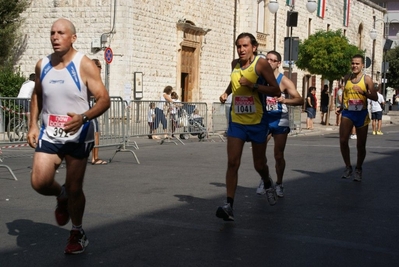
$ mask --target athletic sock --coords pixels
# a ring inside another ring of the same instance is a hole
[[[234,200],[233,198],[229,197],[227,197],[227,203],[229,203],[231,207],[232,208],[233,208]]]
[[[262,178],[264,182],[264,188],[267,189],[271,187],[272,185],[271,181],[269,180],[271,179],[264,179]]]
[[[67,196],[66,191],[64,186],[61,186],[61,191],[59,195],[58,194],[58,198],[67,198]]]
[[[77,230],[81,232],[82,234],[83,232],[82,225],[76,226],[72,224],[72,230]]]

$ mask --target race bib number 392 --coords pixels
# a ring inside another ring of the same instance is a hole
[[[47,129],[46,129],[49,135],[54,137],[65,138],[69,137],[69,136],[64,130],[64,124],[72,119],[70,116],[64,115],[58,115],[50,114],[48,118]]]
[[[256,111],[255,104],[253,96],[234,96],[234,105],[235,113],[238,114],[246,114],[255,113]]]

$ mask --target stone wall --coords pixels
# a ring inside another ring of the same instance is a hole
[[[134,0],[35,0],[24,14],[25,24],[22,30],[27,39],[27,47],[19,63],[22,71],[27,75],[32,72],[38,59],[52,52],[49,33],[51,25],[57,18],[64,17],[69,19],[76,25],[78,38],[75,47],[92,58],[100,59],[104,66],[103,50],[91,50],[91,44],[94,39],[98,40],[103,36],[107,37],[104,46],[111,46],[115,57],[110,65],[108,75],[103,67],[103,79],[109,82],[110,95],[123,96],[126,83],[133,87],[133,72],[143,72],[143,91],[145,100],[158,99],[161,92],[166,85],[171,85],[179,91],[180,83],[178,69],[178,57],[182,36],[178,34],[176,25],[178,21],[192,21],[195,26],[210,30],[204,37],[200,53],[199,76],[199,86],[196,97],[199,101],[210,103],[218,101],[218,97],[228,85],[230,77],[230,64],[235,54],[234,39],[239,33],[246,31],[256,35],[257,7],[256,1],[250,0],[203,0],[199,1],[189,0]],[[383,11],[370,4],[365,0],[352,1],[349,27],[343,26],[343,1],[327,1],[327,8],[324,19],[317,17],[316,12],[311,14],[306,10],[305,1],[298,1],[295,10],[299,12],[298,26],[293,28],[293,36],[297,36],[302,40],[319,29],[343,30],[351,43],[366,50],[366,56],[371,57],[372,45],[369,33],[373,26],[373,15],[378,19],[383,19]],[[289,9],[283,0],[279,0],[280,7],[277,14],[276,41],[276,51],[283,52],[284,44],[284,37],[289,35],[286,25],[286,13]],[[269,14],[266,5],[265,16],[266,20],[267,50],[273,50],[274,17]],[[375,49],[375,72],[381,68],[383,40],[377,39]],[[310,74],[293,67],[293,72],[298,74],[296,82],[300,95],[305,91],[303,77]],[[321,88],[323,81],[317,76],[316,87]],[[236,3],[237,13],[233,12]],[[376,31],[383,32],[382,27]],[[365,73],[371,74],[368,68]]]
[[[35,0],[24,14],[25,20],[25,25],[22,29],[24,34],[27,38],[27,48],[19,62],[22,72],[27,75],[32,72],[38,59],[51,53],[50,34],[51,24],[57,19],[63,17],[70,19],[76,26],[78,39],[75,44],[76,49],[87,54],[91,58],[97,58],[101,60],[104,66],[103,50],[92,51],[91,46],[92,40],[112,31],[104,45],[111,47],[115,56],[109,68],[109,76],[105,77],[105,68],[103,68],[103,79],[109,78],[109,89],[111,95],[124,96],[124,88],[127,83],[133,85],[133,78],[134,72],[143,72],[143,90],[145,99],[158,99],[161,92],[166,85],[171,85],[175,88],[178,83],[176,69],[178,52],[181,40],[178,35],[176,25],[180,19],[189,20],[199,27],[207,28],[211,30],[205,37],[205,41],[201,50],[200,67],[200,81],[201,101],[211,102],[218,101],[218,97],[227,85],[229,81],[230,68],[233,52],[233,20],[234,6],[232,1],[205,1],[183,0],[179,1],[167,0],[162,1],[150,0],[133,1],[127,0],[94,0],[90,1],[54,0]]]

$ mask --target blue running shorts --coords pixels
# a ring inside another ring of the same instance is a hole
[[[342,112],[342,117],[345,118],[343,117],[350,119],[353,123],[356,128],[360,128],[364,126],[366,126],[370,123],[370,119],[368,110],[366,109],[364,109],[360,111],[350,111],[346,109],[343,109]]]
[[[278,126],[277,124],[269,123],[269,134],[275,135],[282,134],[288,134],[290,131],[290,127],[284,126]]]
[[[36,147],[35,152],[41,152],[49,154],[56,154],[60,156],[60,157],[64,157],[66,155],[79,159],[81,159],[89,157],[91,151],[94,145],[94,142],[82,143],[73,143],[71,142],[63,144],[54,144],[44,140],[39,140],[39,142]]]
[[[235,123],[230,120],[227,134],[229,137],[233,137],[238,138],[244,141],[249,142],[249,141],[260,144],[265,142],[268,134],[268,127],[267,123],[263,123],[252,125],[245,125],[237,123]]]

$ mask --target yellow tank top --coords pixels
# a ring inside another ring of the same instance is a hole
[[[366,96],[363,95],[352,89],[354,85],[357,85],[362,88],[363,91],[366,92],[366,85],[364,79],[364,74],[357,83],[353,83],[349,78],[345,85],[343,93],[343,108],[348,110],[357,111],[364,110],[362,109],[367,109],[367,100]]]
[[[259,59],[259,56],[256,56],[253,62],[249,66],[244,69],[242,69],[239,62],[235,66],[231,74],[232,96],[232,101],[231,118],[233,122],[246,125],[251,125],[258,124],[261,122],[264,112],[263,107],[263,103],[259,95],[258,91],[248,87],[240,85],[239,80],[243,76],[247,79],[253,83],[264,84],[263,78],[256,73],[255,67]]]

